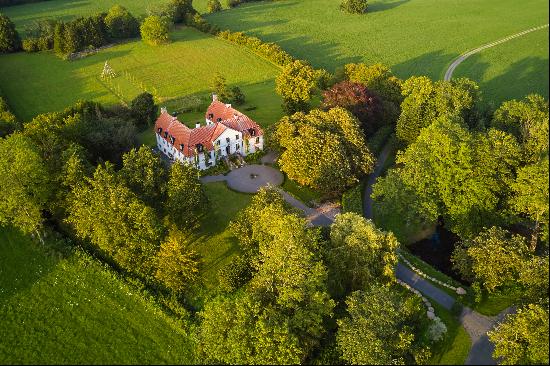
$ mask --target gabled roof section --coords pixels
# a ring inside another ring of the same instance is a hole
[[[239,131],[245,136],[259,136],[263,135],[263,131],[258,124],[247,116],[235,109],[229,104],[225,104],[215,99],[208,108],[205,117],[215,123],[220,123],[232,129]]]

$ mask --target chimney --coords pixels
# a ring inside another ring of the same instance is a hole
[[[201,126],[200,122],[197,122],[195,128],[200,128]]]
[[[212,100],[214,101],[218,101],[218,97],[217,94],[213,93],[212,96]]]
[[[161,114],[167,113],[167,108],[165,107],[161,107]]]

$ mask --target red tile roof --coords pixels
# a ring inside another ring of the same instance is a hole
[[[189,128],[183,124],[175,117],[164,111],[160,115],[155,123],[155,130],[164,139],[187,157],[193,156],[195,148],[197,144],[202,144],[205,151],[211,151],[214,149],[213,142],[228,128],[241,132],[243,137],[250,136],[253,129],[255,136],[262,136],[263,132],[259,125],[245,115],[225,104],[218,101],[213,101],[209,107],[206,114],[206,118],[214,122],[213,124],[192,129]],[[209,118],[209,114],[213,114],[213,118]],[[182,151],[180,147],[182,143],[184,147]],[[165,137],[165,132],[168,132],[167,137]],[[217,121],[219,117],[222,121]],[[172,138],[174,138],[174,142],[172,144]]]
[[[229,104],[225,104],[215,99],[208,108],[205,117],[216,123],[218,122],[223,124],[248,136],[251,136],[251,130],[255,131],[254,135],[259,136],[263,135],[263,132],[259,125],[247,116],[233,108]],[[210,118],[211,114],[213,118]]]

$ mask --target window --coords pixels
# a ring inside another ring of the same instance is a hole
[[[230,143],[230,139],[228,136],[226,139],[226,143]]]
[[[222,118],[217,118],[217,122],[221,122],[222,120]]]
[[[168,137],[168,133],[166,130],[164,133],[164,138],[167,138]]]
[[[219,147],[220,143],[220,140],[217,140],[216,142],[216,146],[217,144]]]
[[[259,143],[260,142],[260,138],[258,137],[256,137],[256,143]]]
[[[163,133],[162,132],[162,128],[159,127],[157,131],[158,131],[159,134]]]
[[[201,144],[197,144],[196,146],[197,150],[199,153],[203,152],[203,145]]]
[[[183,151],[184,149],[184,144],[180,144],[180,150]]]
[[[208,119],[212,120],[214,117],[215,116],[211,113],[209,114],[208,115]]]
[[[256,131],[254,129],[250,129],[250,132],[251,136],[255,136],[256,135]]]
[[[240,149],[240,145],[238,144],[237,144],[235,149],[238,150]]]
[[[234,135],[236,136],[236,140],[239,140],[239,135],[237,134],[238,135]]]

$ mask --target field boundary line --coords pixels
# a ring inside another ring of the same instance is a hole
[[[515,34],[511,35],[499,40],[486,44],[462,54],[451,63],[445,74],[444,79],[446,81],[450,81],[455,70],[461,63],[469,57],[484,50],[498,45],[532,32],[543,29],[548,28],[550,24],[546,24],[537,27],[531,28]]]

